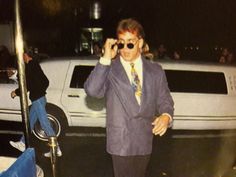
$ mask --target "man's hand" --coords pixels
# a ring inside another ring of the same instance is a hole
[[[13,99],[17,96],[14,90],[13,92],[12,90],[11,94],[11,98],[13,98]]]
[[[170,119],[171,118],[167,115],[162,115],[158,117],[156,117],[156,118],[152,123],[153,127],[154,126],[152,130],[153,134],[156,135],[160,135],[160,136],[164,135],[167,130]]]
[[[112,59],[116,56],[118,49],[118,48],[116,44],[117,40],[116,39],[108,38],[105,43],[103,50],[104,50],[103,53],[103,57],[107,59]]]
[[[16,73],[16,69],[12,68],[7,68],[7,72],[8,78],[9,78]]]

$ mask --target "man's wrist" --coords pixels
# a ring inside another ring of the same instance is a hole
[[[172,120],[172,116],[168,113],[164,113],[160,115],[165,115],[169,117],[170,119],[171,120]]]
[[[105,65],[110,65],[111,63],[111,59],[105,58],[106,57],[101,57],[99,61],[100,64]]]
[[[173,119],[171,115],[168,113],[163,113],[160,115],[164,116],[168,116],[169,118],[169,127],[171,127],[173,123]]]

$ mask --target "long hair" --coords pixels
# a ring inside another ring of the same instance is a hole
[[[117,31],[116,29],[117,37],[120,34],[125,32],[129,32],[134,34],[136,33],[139,38],[143,38],[144,40],[145,36],[144,30],[141,24],[137,21],[131,18],[127,18],[129,19],[124,19],[119,22],[117,27]]]

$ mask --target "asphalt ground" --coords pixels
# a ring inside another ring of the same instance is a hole
[[[232,169],[236,156],[236,135],[234,131],[225,132],[223,131],[175,131],[171,130],[163,137],[156,137],[154,140],[152,157],[148,169],[148,177],[223,177],[232,177],[236,176],[236,170]],[[93,129],[76,128],[66,132],[66,137],[60,140],[60,145],[63,152],[63,156],[58,158],[56,163],[57,177],[112,177],[113,175],[111,157],[106,152],[105,146],[106,144],[105,129],[98,129],[92,132]],[[16,127],[12,126],[11,131],[6,130],[6,126],[2,127],[0,125],[0,156],[9,156],[17,157],[22,153],[9,145],[9,140],[17,140],[21,136],[19,130],[13,131]],[[51,159],[43,157],[43,153],[48,151],[49,148],[46,142],[40,142],[36,140],[30,144],[35,148],[37,164],[42,168],[46,177],[52,177],[52,170],[50,160]]]

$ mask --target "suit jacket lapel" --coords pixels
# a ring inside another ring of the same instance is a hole
[[[153,95],[153,78],[151,70],[151,68],[150,68],[148,63],[147,63],[146,59],[142,58],[143,64],[143,80],[142,95],[140,109],[140,113],[145,112],[145,111],[149,105],[148,102],[152,99]]]
[[[127,113],[131,117],[135,117],[138,115],[140,108],[140,107],[135,97],[134,92],[131,85],[127,75],[120,61],[120,58],[116,58],[113,62],[112,64],[111,71],[111,76],[109,76],[114,89],[117,94]]]

